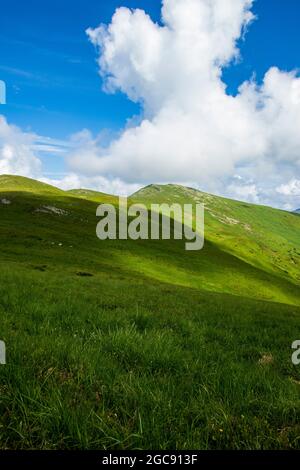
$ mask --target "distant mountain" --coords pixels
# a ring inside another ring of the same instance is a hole
[[[29,192],[37,194],[42,194],[46,193],[53,194],[63,194],[63,191],[55,187],[45,183],[29,178],[20,176],[9,175],[0,175],[0,192]]]
[[[300,208],[296,210],[292,213],[299,214],[300,216]]]
[[[291,278],[299,284],[300,280],[300,219],[285,211],[224,198],[199,191],[195,189],[172,184],[166,185],[149,185],[132,195],[132,199],[145,204],[158,203],[205,203],[205,239],[217,246],[222,250],[251,265],[283,277]]]
[[[117,196],[115,196],[100,192],[87,189],[75,189],[67,191],[67,194],[83,199],[102,203],[106,201],[111,202],[112,200],[116,202],[117,200]]]
[[[129,198],[129,202],[143,203],[148,206],[152,203],[187,204],[205,203],[205,248],[200,252],[187,254],[179,243],[151,242],[142,244],[140,255],[136,254],[140,244],[130,241],[123,245],[118,259],[112,250],[118,243],[105,245],[104,254],[119,268],[123,263],[134,272],[162,281],[209,291],[267,300],[274,300],[285,303],[299,303],[300,268],[300,218],[285,211],[228,199],[205,193],[195,189],[173,184],[163,185],[154,184],[146,187],[135,193]],[[91,238],[91,247],[95,243],[94,234],[96,220],[95,215],[97,205],[101,203],[118,204],[118,197],[86,189],[63,191],[52,186],[28,178],[4,175],[0,177],[0,209],[9,219],[7,226],[13,228],[13,221],[20,218],[20,209],[24,208],[24,219],[23,224],[29,230],[30,226],[36,237],[40,227],[36,227],[37,218],[45,224],[44,230],[52,230],[54,221],[60,225],[60,233],[68,234],[70,241],[75,237],[72,219],[92,223],[85,232],[81,226],[82,240]],[[36,209],[31,208],[36,204],[36,195],[40,197]],[[123,249],[128,253],[123,257]]]

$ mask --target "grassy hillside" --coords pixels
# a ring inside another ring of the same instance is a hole
[[[66,192],[50,188],[44,191],[39,183],[20,177],[0,177],[0,239],[1,243],[0,298],[0,337],[7,345],[7,365],[0,367],[0,448],[151,448],[155,449],[262,448],[299,448],[300,370],[291,364],[291,344],[297,337],[300,313],[299,272],[299,241],[300,219],[284,212],[223,199],[173,185],[146,188],[133,196],[133,200],[143,202],[205,200],[207,207],[205,248],[199,252],[185,252],[183,241],[99,241],[96,237],[96,207],[100,201],[116,203],[115,197],[85,190]]]
[[[226,253],[234,256],[235,263],[245,267],[251,277],[251,267],[261,270],[265,274],[270,274],[275,279],[286,289],[286,281],[296,286],[296,293],[300,288],[300,219],[287,212],[223,198],[204,193],[197,190],[176,185],[150,185],[132,196],[133,201],[142,202],[147,204],[164,202],[173,203],[203,203],[205,207],[205,238],[208,246],[213,243],[214,249],[222,252],[221,256],[226,260]],[[255,276],[261,284],[261,276],[255,271]],[[260,290],[252,295],[261,297]],[[281,300],[278,294],[274,300]],[[223,260],[219,259],[220,266]],[[250,285],[252,280],[247,281]]]
[[[23,192],[29,192],[35,194],[63,194],[63,191],[57,188],[52,186],[29,178],[18,176],[4,175],[0,175],[0,193]]]
[[[71,190],[67,191],[68,195],[78,197],[83,199],[101,203],[113,203],[117,204],[118,197],[110,195],[100,192],[84,189],[74,189],[76,190]]]

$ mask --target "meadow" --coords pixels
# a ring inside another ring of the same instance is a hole
[[[99,241],[96,236],[96,207],[101,202],[118,203],[115,197],[85,190],[65,192],[25,178],[2,176],[0,180],[0,238],[1,242],[0,299],[0,339],[5,341],[7,349],[7,364],[0,367],[0,449],[300,449],[300,368],[291,363],[291,343],[299,337],[300,301],[300,217],[283,211],[223,199],[174,185],[148,187],[132,197],[133,202],[206,202],[206,242],[202,252],[185,252],[184,241]]]

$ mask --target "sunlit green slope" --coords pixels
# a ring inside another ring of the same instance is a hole
[[[204,250],[187,253],[184,241],[118,240],[99,241],[96,236],[96,209],[101,202],[116,204],[118,198],[85,190],[65,192],[25,178],[2,176],[0,182],[0,338],[7,346],[7,364],[0,367],[0,449],[299,449],[300,369],[291,362],[291,344],[297,337],[300,313],[299,272],[299,217],[285,212],[223,199],[178,186],[149,187],[132,198],[137,202],[206,202],[206,237]]]
[[[164,202],[173,203],[203,203],[205,207],[205,238],[221,250],[230,253],[251,265],[259,269],[273,274],[279,278],[287,280],[300,287],[300,219],[293,214],[268,207],[245,203],[207,194],[193,189],[175,185],[152,185],[143,189],[131,197],[135,200],[149,204],[153,202],[160,203]]]
[[[15,262],[20,262],[27,257],[40,259],[47,258],[52,264],[76,262],[82,269],[91,263],[100,269],[101,264],[107,263],[112,267],[168,283],[209,291],[295,304],[299,304],[300,267],[300,220],[296,215],[266,207],[253,205],[221,198],[176,185],[154,186],[147,187],[132,197],[132,201],[149,203],[154,202],[205,203],[205,245],[203,250],[196,252],[187,252],[184,248],[184,241],[121,241],[117,240],[102,242],[97,239],[95,233],[97,219],[95,215],[97,206],[100,202],[117,204],[117,197],[86,190],[62,191],[25,178],[0,176],[1,195],[4,203],[0,204],[3,241],[2,256],[9,256]],[[57,238],[65,248],[58,253],[54,250]],[[24,252],[24,246],[31,248]],[[34,243],[32,239],[41,240]]]
[[[0,193],[9,192],[30,192],[36,194],[63,194],[63,191],[55,187],[45,183],[28,178],[19,176],[4,175],[0,175]]]

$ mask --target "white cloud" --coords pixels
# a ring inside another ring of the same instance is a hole
[[[257,187],[256,184],[252,183],[248,184],[239,184],[233,183],[228,186],[227,191],[230,196],[240,200],[243,200],[248,201],[254,203],[259,203],[260,199],[259,196],[259,192]]]
[[[242,83],[236,96],[228,95],[222,77],[223,68],[239,56],[238,42],[254,19],[251,11],[253,0],[162,0],[162,25],[155,23],[143,10],[117,9],[110,24],[87,30],[88,36],[99,52],[99,71],[103,78],[106,91],[120,90],[132,100],[141,103],[141,120],[135,120],[107,145],[100,134],[94,137],[89,130],[84,130],[74,136],[68,144],[71,149],[66,158],[68,174],[61,178],[47,179],[63,188],[89,187],[106,192],[128,194],[144,184],[155,182],[187,182],[204,190],[251,201],[287,207],[298,206],[297,179],[300,167],[300,79],[295,71],[287,72],[274,67],[269,69],[260,85],[253,80]],[[25,174],[33,176],[40,172],[42,178],[38,153],[41,149],[35,137],[9,125],[2,119],[0,123],[0,171]],[[63,153],[50,142],[48,148]]]
[[[16,126],[9,124],[4,116],[0,116],[0,174],[9,174],[27,176],[53,185],[65,190],[77,188],[88,188],[97,190],[102,192],[123,195],[131,194],[141,188],[142,184],[129,184],[124,182],[118,178],[110,178],[94,175],[87,176],[73,173],[68,173],[59,178],[55,176],[51,178],[45,176],[43,172],[42,162],[40,156],[42,152],[53,154],[57,154],[66,155],[70,148],[83,144],[86,140],[91,138],[88,131],[84,131],[72,139],[68,142],[42,137],[32,133],[25,132]]]
[[[81,175],[74,173],[69,173],[59,178],[52,178],[40,177],[39,179],[44,182],[55,186],[59,188],[64,190],[77,189],[81,188],[94,190],[109,194],[113,194],[123,196],[127,196],[135,192],[143,186],[140,184],[128,184],[117,178],[109,179],[104,177],[98,176],[88,176]]]
[[[300,197],[300,179],[295,179],[295,178],[291,180],[286,184],[284,184],[280,185],[277,189],[277,192],[286,196],[296,196]]]
[[[39,175],[41,170],[41,163],[32,149],[32,147],[37,137],[31,133],[25,133],[17,127],[9,124],[5,118],[0,115],[0,173],[15,174],[21,174],[25,176],[32,176],[34,177]]]
[[[144,118],[140,124],[127,129],[106,148],[90,135],[70,160],[72,170],[92,174],[96,173],[106,176],[114,175],[128,182],[177,181],[194,181],[205,187],[215,186],[221,188],[228,179],[242,168],[248,168],[256,185],[265,185],[283,166],[282,177],[300,169],[300,80],[295,72],[286,73],[273,66],[266,74],[260,87],[254,81],[244,82],[235,97],[228,95],[222,79],[222,69],[238,55],[237,41],[254,18],[251,12],[252,0],[164,0],[162,8],[162,26],[154,23],[143,10],[117,9],[110,25],[87,30],[88,35],[99,51],[99,71],[104,78],[107,91],[122,90],[130,99],[140,102],[143,108]],[[252,187],[232,188],[232,192],[242,197],[247,193],[253,200],[258,201],[258,191]]]

